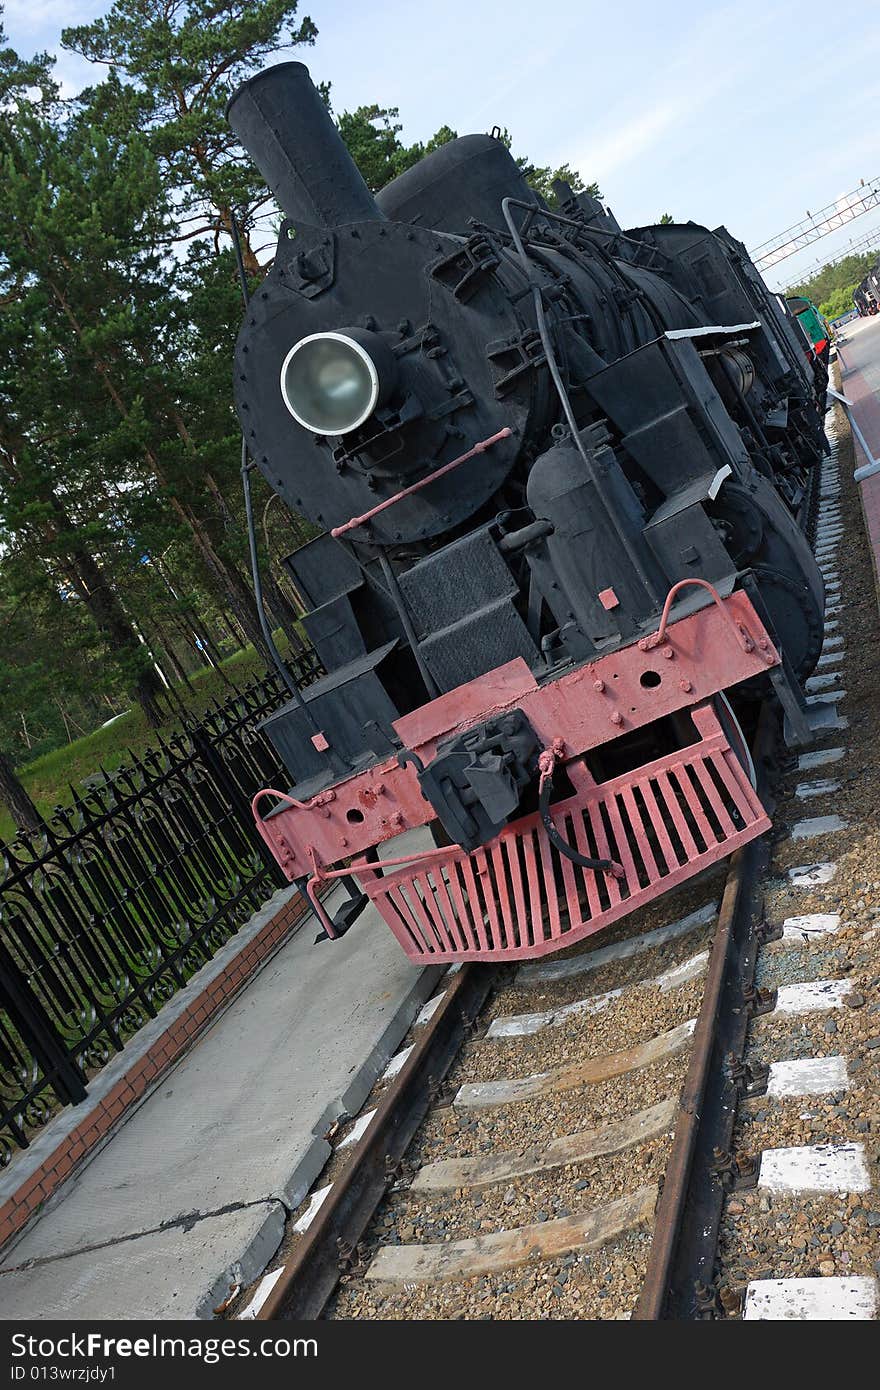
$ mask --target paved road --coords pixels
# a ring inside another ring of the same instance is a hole
[[[857,320],[847,325],[841,349],[843,394],[852,402],[854,414],[875,459],[880,459],[880,315],[870,318]],[[879,597],[880,593],[880,472],[862,481],[860,486],[867,533],[872,550]],[[856,444],[856,467],[866,463],[865,455]]]
[[[875,396],[880,397],[880,314],[871,318],[856,320],[845,326],[842,354],[847,370],[847,375],[857,371],[861,374]]]

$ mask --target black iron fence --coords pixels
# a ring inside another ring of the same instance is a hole
[[[254,725],[290,698],[275,674],[252,682],[190,726],[116,772],[100,777],[67,808],[58,808],[39,835],[21,837],[0,849],[0,1165],[4,1165],[62,1105],[84,1099],[89,1078],[237,931],[284,880],[252,823],[249,803],[255,791],[285,776],[273,748]],[[316,653],[306,652],[289,663],[301,686],[322,674]]]

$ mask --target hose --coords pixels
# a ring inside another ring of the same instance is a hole
[[[608,859],[598,859],[585,856],[568,844],[557,830],[550,813],[550,799],[552,788],[552,771],[548,772],[542,770],[539,785],[539,815],[551,844],[566,858],[583,868],[612,874],[616,878],[624,878],[624,868],[615,861]]]
[[[241,457],[241,476],[244,500],[250,563],[258,621],[265,643],[283,684],[301,709],[307,709],[300,690],[278,652],[265,611],[256,540],[250,479],[252,464],[249,458],[246,440],[242,434]],[[231,232],[244,308],[248,309],[250,297],[242,253],[238,224],[234,212],[231,215]],[[315,732],[319,732],[311,712],[307,710],[307,716]]]

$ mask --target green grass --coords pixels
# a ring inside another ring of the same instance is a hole
[[[157,744],[157,735],[137,705],[111,724],[35,760],[17,771],[21,781],[42,814],[47,817],[56,805],[71,803],[70,785],[81,792],[83,780],[103,770],[111,772]],[[263,677],[266,665],[253,647],[249,646],[222,661],[220,670],[206,667],[191,678],[192,690],[182,683],[175,688],[179,698],[193,716],[198,716],[216,699],[222,703],[233,693],[229,681],[240,687],[253,677]],[[4,808],[0,807],[0,844],[15,834],[14,823]],[[161,731],[167,736],[180,727],[180,716],[170,714]],[[287,645],[279,631],[274,637],[283,653]]]

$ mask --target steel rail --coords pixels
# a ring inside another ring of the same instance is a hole
[[[367,1131],[336,1181],[304,1237],[256,1317],[261,1320],[311,1320],[319,1318],[349,1261],[355,1258],[358,1244],[395,1177],[396,1170],[496,980],[500,967],[466,963],[452,978],[442,1001],[424,1028],[404,1066],[379,1104]]]
[[[731,859],[685,1081],[680,1097],[672,1147],[659,1200],[647,1271],[633,1320],[692,1319],[702,1317],[713,1304],[714,1267],[724,1190],[720,1170],[728,1156],[736,1113],[737,1094],[736,1067],[743,1055],[754,992],[754,974],[761,937],[756,889],[770,856],[769,840],[766,835],[736,851]],[[777,718],[769,704],[763,706],[752,751],[763,801],[767,800],[767,767],[778,730]]]
[[[770,859],[770,839],[765,835],[736,851],[731,858],[688,1068],[681,1095],[671,1151],[660,1196],[646,1275],[632,1320],[685,1320],[713,1316],[717,1309],[714,1271],[725,1186],[722,1174],[735,1175],[730,1149],[739,1096],[743,1084],[742,1063],[750,1017],[762,1004],[753,987],[762,931],[757,890]],[[760,797],[772,815],[769,768],[780,727],[774,706],[765,700],[760,712],[752,750]],[[798,522],[806,532],[813,522],[818,489],[818,469],[798,511]]]

